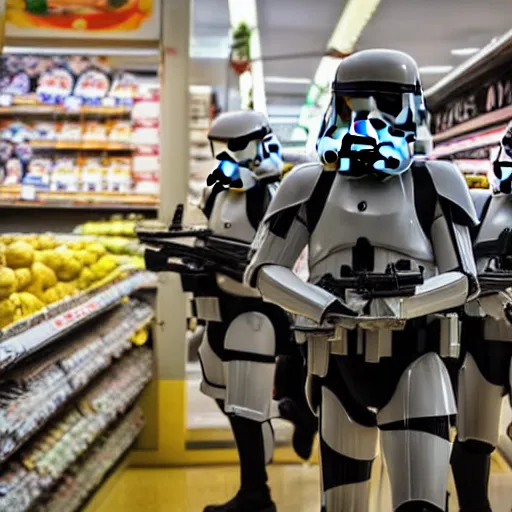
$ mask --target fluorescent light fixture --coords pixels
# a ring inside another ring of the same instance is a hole
[[[250,92],[252,87],[252,100],[254,109],[265,114],[267,113],[263,66],[260,37],[259,33],[256,0],[228,0],[231,29],[237,28],[240,23],[245,22],[251,30],[251,45],[250,49],[252,62],[250,72],[247,72],[240,76],[239,81],[242,108],[248,108],[250,100]]]
[[[376,10],[381,0],[349,0],[328,43],[328,49],[334,49],[340,52],[348,54],[352,52],[361,34]]]
[[[450,53],[455,56],[470,56],[476,53],[481,49],[479,48],[473,47],[470,47],[466,48],[452,49]]]
[[[313,81],[309,78],[300,78],[286,77],[272,76],[268,76],[264,78],[266,83],[283,84],[306,84],[308,85]]]
[[[157,48],[152,49],[132,48],[82,48],[47,47],[30,47],[4,46],[3,53],[27,55],[47,55],[51,56],[70,55],[103,56],[147,56],[160,57],[160,50]]]
[[[324,111],[330,99],[330,92],[328,88],[334,77],[335,72],[342,59],[323,57],[320,62],[308,95],[308,102],[303,106],[298,127],[294,130],[293,139],[298,140],[304,137],[304,126],[309,130],[307,145],[308,150],[314,150],[315,144]],[[380,0],[348,0],[328,43],[327,50],[334,50],[344,54],[349,54],[353,52],[362,33],[380,4]],[[311,105],[312,97],[316,106]]]
[[[444,74],[450,72],[453,68],[453,66],[447,65],[433,65],[431,66],[423,66],[419,68],[419,72],[422,74],[429,75]]]

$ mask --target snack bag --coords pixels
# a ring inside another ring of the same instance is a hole
[[[28,94],[30,91],[30,78],[27,73],[23,72],[18,72],[11,76],[2,88],[1,93],[11,95],[15,97],[18,96],[22,96]]]
[[[51,176],[51,180],[50,189],[53,191],[64,191],[75,192],[79,190],[80,172],[79,168],[76,162],[73,158],[58,158],[55,163]]]
[[[126,73],[120,73],[114,78],[108,97],[114,100],[116,105],[127,106],[132,106],[134,102],[134,98],[137,92],[137,79],[134,74]]]
[[[22,162],[17,158],[11,158],[7,160],[5,167],[5,176],[3,185],[9,186],[16,185],[20,184],[23,174],[23,169]]]
[[[124,143],[129,144],[131,141],[131,137],[132,129],[130,121],[122,120],[114,120],[109,125],[109,140],[112,142]]]
[[[110,192],[114,192],[127,193],[132,189],[131,158],[113,158],[107,170],[107,190]]]
[[[100,123],[95,121],[91,121],[86,123],[84,129],[82,137],[83,141],[107,141],[107,127],[104,123]]]
[[[33,127],[33,137],[35,140],[46,141],[54,141],[57,136],[57,131],[55,123],[49,122],[36,122]]]
[[[72,122],[64,122],[60,127],[60,129],[57,134],[57,140],[61,141],[72,142],[79,142],[82,137],[82,127],[80,123]]]
[[[105,98],[110,88],[110,81],[106,73],[97,70],[91,69],[80,75],[76,83],[74,91],[74,95],[81,98],[86,105],[101,105],[103,98]]]
[[[63,68],[56,68],[48,71],[40,76],[36,92],[38,99],[41,103],[54,104],[59,104],[64,103],[65,99],[71,95],[73,89],[74,81],[72,74],[67,70]]]
[[[27,172],[23,178],[22,183],[25,185],[32,185],[36,187],[45,189],[49,187],[52,164],[51,160],[47,158],[37,158],[30,161]]]
[[[88,192],[101,192],[105,190],[105,164],[98,158],[87,158],[81,170],[82,190]]]

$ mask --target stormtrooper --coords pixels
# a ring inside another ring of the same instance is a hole
[[[308,399],[319,417],[323,506],[327,512],[365,512],[369,506],[369,479],[380,433],[391,484],[394,511],[444,511],[450,454],[449,423],[456,410],[450,378],[441,358],[455,355],[459,343],[457,309],[479,292],[469,230],[478,220],[463,176],[448,162],[414,162],[413,147],[425,111],[417,64],[407,54],[388,50],[366,50],[353,55],[340,62],[332,87],[332,100],[326,112],[317,145],[322,163],[300,165],[284,179],[267,211],[252,246],[252,259],[245,273],[245,283],[258,289],[264,298],[297,316],[295,328],[299,340],[308,346]],[[305,246],[309,246],[309,282],[303,282],[290,269]]]
[[[512,379],[512,335],[510,297],[506,291],[512,284],[512,195],[512,123],[510,123],[503,137],[493,168],[495,194],[487,190],[471,190],[481,224],[473,231],[474,249],[482,292],[477,303],[468,304],[462,327],[462,347],[461,364],[458,377],[458,401],[457,438],[454,445],[451,461],[461,512],[490,512],[488,489],[491,454],[497,445],[499,434],[501,409],[504,395],[511,393]]]
[[[241,464],[241,487],[237,495],[226,504],[206,506],[205,512],[223,511],[270,512],[275,510],[267,484],[266,463],[271,459],[274,441],[270,418],[278,412],[271,407],[277,356],[291,351],[291,317],[277,306],[263,301],[258,292],[221,273],[217,274],[208,284],[197,287],[194,293],[195,317],[207,321],[206,332],[198,352],[203,374],[201,390],[216,400],[221,410],[227,414],[236,442]],[[222,114],[212,123],[209,134],[212,150],[219,163],[206,182],[212,187],[204,197],[203,211],[208,220],[208,226],[214,235],[246,244],[248,248],[280,181],[283,164],[280,143],[270,129],[265,116],[252,110]],[[309,435],[309,446],[313,441],[314,433]],[[304,440],[304,431],[297,426],[301,435]]]

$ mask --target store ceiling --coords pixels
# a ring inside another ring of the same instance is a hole
[[[450,54],[452,49],[485,46],[493,38],[499,36],[509,29],[512,16],[512,2],[508,0],[381,0],[380,5],[359,39],[357,49],[381,47],[401,50],[410,53],[421,66],[457,66],[467,58]],[[347,0],[257,0],[257,6],[265,76],[301,79],[312,79],[318,66],[321,56],[345,6]],[[228,79],[226,58],[229,51],[229,12],[227,0],[194,0],[193,28],[191,82],[199,84],[212,84],[225,89]],[[266,83],[268,109],[271,116],[297,118],[308,90],[308,83],[294,84]],[[444,75],[424,75],[423,86],[427,89]],[[229,78],[230,87],[237,87],[236,77]],[[304,54],[303,58],[289,58],[298,54]]]

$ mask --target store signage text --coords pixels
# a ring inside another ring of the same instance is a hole
[[[505,79],[496,81],[480,88],[475,92],[467,95],[449,103],[446,107],[434,112],[432,117],[433,119],[432,131],[436,134],[440,133],[485,114],[502,109],[512,104],[512,79]]]

